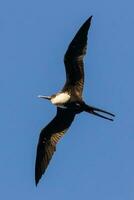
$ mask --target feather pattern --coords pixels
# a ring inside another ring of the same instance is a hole
[[[81,27],[70,44],[64,57],[64,61],[66,72],[66,82],[62,90],[63,92],[68,91],[72,94],[78,98],[82,99],[82,95],[84,82],[84,68],[83,58],[86,53],[87,45],[87,36],[89,27],[90,27],[92,16],[91,17],[87,19],[87,20]]]
[[[40,136],[37,148],[37,152],[35,170],[35,177],[36,185],[37,185],[39,180],[45,171],[56,149],[56,145],[60,139],[65,133],[71,124],[75,116],[75,114],[74,112],[67,109],[63,109],[58,107],[57,109],[57,113],[53,120],[44,128],[42,130],[40,134]]]

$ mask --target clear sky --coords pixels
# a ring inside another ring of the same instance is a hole
[[[0,2],[0,66],[1,70],[0,75],[0,113],[1,117],[0,134],[0,199],[5,200],[13,199],[16,200],[43,200],[64,200],[84,199],[99,200],[134,200],[134,194],[134,91],[133,93],[134,82],[134,2],[130,0],[61,0],[54,1],[50,0],[25,0],[21,1],[15,0],[4,0]],[[63,57],[69,43],[78,29],[82,24],[90,15],[93,15],[92,23],[88,38],[88,45],[87,54],[85,58],[85,76],[84,98],[90,104],[107,110],[116,114],[116,118],[114,122],[110,122],[85,113],[80,114],[76,119],[67,133],[57,146],[57,150],[52,160],[46,173],[41,180],[37,188],[35,187],[34,176],[34,167],[36,150],[40,129],[48,123],[55,114],[56,109],[47,101],[36,98],[39,94],[50,95],[61,89],[64,83],[65,77],[65,73],[63,61]]]

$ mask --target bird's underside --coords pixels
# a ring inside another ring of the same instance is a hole
[[[66,92],[67,91],[69,92],[78,98],[81,98],[82,100],[82,96],[84,81],[84,68],[83,57],[85,56],[87,47],[87,37],[88,31],[91,23],[92,15],[91,17],[87,19],[85,23],[80,28],[71,42],[66,52],[64,57],[64,61],[66,73],[66,82],[62,90],[62,92]]]
[[[71,96],[73,93],[72,100],[77,100],[82,99],[82,95],[84,80],[83,58],[86,52],[87,40],[87,35],[91,20],[91,16],[82,26],[79,30],[74,38],[70,44],[64,57],[64,60],[66,72],[66,82],[62,90],[63,93],[67,91]],[[71,124],[75,116],[75,112],[73,110],[69,109],[65,109],[57,107],[57,113],[55,117],[46,127],[42,129],[39,140],[37,148],[37,152],[35,170],[35,177],[36,185],[37,185],[42,175],[45,171],[51,159],[53,154],[56,149],[56,145],[59,140],[64,134],[67,130]]]
[[[41,131],[37,148],[36,162],[35,167],[35,181],[37,186],[40,179],[46,170],[51,159],[56,149],[56,144],[69,128],[74,119],[76,114],[85,111],[90,113],[112,121],[113,119],[102,115],[97,113],[99,112],[104,113],[113,117],[114,115],[106,111],[88,105],[83,101],[82,96],[84,81],[84,69],[83,58],[86,53],[87,43],[87,36],[89,27],[90,27],[92,17],[91,15],[81,27],[70,44],[65,54],[64,59],[66,74],[66,80],[65,84],[63,88],[60,92],[55,95],[50,96],[39,96],[46,99],[51,100],[51,103],[57,106],[57,111],[56,115],[52,121],[44,128]]]

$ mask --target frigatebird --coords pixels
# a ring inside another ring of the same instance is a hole
[[[56,94],[49,96],[44,96],[40,95],[39,97],[45,99],[50,100],[53,105],[57,106],[57,113],[53,120],[44,128],[41,131],[37,148],[37,152],[35,168],[35,181],[36,185],[37,185],[41,177],[45,172],[52,157],[56,149],[56,144],[65,133],[73,121],[76,115],[84,111],[103,118],[109,120],[113,121],[114,114],[87,104],[83,101],[82,94],[83,90],[84,80],[83,58],[86,53],[87,45],[87,38],[88,32],[91,22],[92,17],[91,15],[80,28],[74,38],[71,42],[66,52],[64,57],[64,61],[66,73],[66,81],[64,86],[62,90]]]

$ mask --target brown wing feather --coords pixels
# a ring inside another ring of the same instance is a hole
[[[65,133],[71,124],[75,116],[75,113],[67,109],[57,108],[57,113],[54,119],[44,128],[42,130],[40,134],[39,142],[37,147],[37,151],[35,169],[35,177],[36,185],[37,185],[41,177],[45,171],[56,149],[56,145],[59,140]]]
[[[84,71],[83,66],[84,68],[83,58],[86,53],[87,43],[87,36],[89,27],[90,27],[92,16],[91,17],[87,19],[87,20],[81,27],[70,44],[64,57],[64,60],[66,72],[66,82],[64,87],[62,91],[70,90],[74,90],[73,91],[72,93],[76,95],[77,97],[82,98],[82,94],[84,81]],[[70,92],[71,94],[71,91]]]

